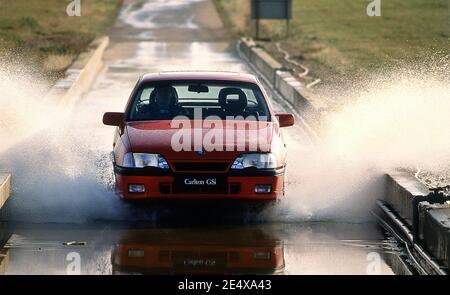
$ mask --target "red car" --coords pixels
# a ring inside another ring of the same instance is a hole
[[[286,148],[280,128],[294,125],[294,117],[290,113],[275,114],[266,93],[258,80],[254,76],[247,74],[208,72],[172,72],[168,73],[146,74],[140,78],[131,94],[124,113],[105,113],[103,119],[105,125],[116,126],[113,148],[114,168],[117,192],[123,199],[225,199],[276,200],[284,194],[284,176],[286,165]]]
[[[149,232],[136,231],[126,233],[115,246],[111,258],[113,274],[176,274],[180,275],[195,274],[283,274],[285,269],[284,248],[283,242],[272,236],[269,232],[254,228],[242,228],[215,229],[196,231],[191,229],[185,230],[178,229],[174,230],[165,229],[160,231],[156,230]]]

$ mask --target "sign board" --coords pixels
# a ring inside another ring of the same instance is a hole
[[[252,18],[257,20],[262,19],[284,19],[288,20],[292,18],[292,0],[252,0],[251,14]]]

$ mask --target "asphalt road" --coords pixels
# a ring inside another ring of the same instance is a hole
[[[315,137],[301,124],[285,131],[289,147],[287,199],[259,213],[246,205],[224,204],[177,204],[141,205],[121,203],[111,190],[112,180],[109,153],[111,149],[113,129],[101,125],[102,114],[107,111],[121,111],[136,80],[142,73],[175,70],[201,70],[252,71],[236,54],[234,44],[230,40],[211,1],[205,0],[130,1],[125,2],[116,24],[110,31],[111,43],[105,54],[106,69],[98,78],[92,90],[76,104],[70,114],[51,135],[36,135],[35,142],[45,140],[49,147],[39,166],[26,163],[17,166],[26,180],[18,183],[13,196],[0,216],[1,233],[0,238],[6,244],[0,253],[0,271],[9,274],[62,274],[78,272],[85,274],[138,273],[188,273],[197,272],[220,273],[347,274],[391,274],[403,271],[400,261],[401,252],[393,240],[386,236],[370,217],[364,203],[356,200],[366,199],[363,191],[357,191],[348,198],[338,198],[332,193],[339,185],[329,181],[326,188],[312,175],[328,169],[314,170],[313,155],[317,153]],[[277,110],[285,110],[286,106],[280,98],[269,90]],[[78,261],[80,268],[73,264]]]

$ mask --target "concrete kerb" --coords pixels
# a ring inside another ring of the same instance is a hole
[[[438,261],[447,268],[450,266],[450,205],[446,204],[429,204],[426,200],[430,193],[429,189],[416,178],[412,173],[404,171],[398,171],[387,174],[384,200],[397,214],[413,232],[417,230],[417,238],[416,242],[423,244],[424,248]],[[414,224],[415,218],[418,224]]]
[[[410,172],[402,171],[394,171],[387,174],[384,200],[398,213],[398,215],[406,222],[408,226],[412,227],[413,223],[413,198],[424,198],[429,195],[430,192],[427,187],[416,179]]]
[[[252,47],[250,54],[250,61],[271,83],[273,86],[275,83],[275,76],[277,71],[283,68],[281,64],[274,59],[262,48],[256,47]]]
[[[0,173],[0,210],[6,202],[9,197],[11,193],[11,174],[7,173]]]
[[[248,60],[250,56],[251,52],[250,52],[252,48],[257,46],[257,45],[252,39],[246,38],[242,38],[239,42],[239,48],[240,50],[247,59]]]
[[[239,42],[238,47],[243,57],[259,71],[271,85],[276,90],[295,108],[310,125],[318,128],[326,115],[328,107],[324,101],[317,96],[306,89],[305,85],[298,80],[288,71],[253,40],[248,38],[242,38]]]
[[[65,73],[65,77],[57,81],[50,91],[47,98],[55,100],[58,103],[66,103],[70,101],[75,101],[88,91],[91,87],[100,71],[104,68],[103,59],[103,54],[109,43],[109,36],[104,36],[96,39],[90,44],[87,50],[79,55],[79,56]]]
[[[442,264],[449,268],[450,264],[450,205],[433,205],[426,202],[422,202],[419,207],[420,224],[419,228],[420,236],[423,241],[424,247]]]
[[[8,267],[9,261],[9,251],[6,249],[1,249],[0,247],[0,275],[4,275],[5,274]]]

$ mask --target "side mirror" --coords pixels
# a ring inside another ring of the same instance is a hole
[[[110,112],[108,112],[104,114],[103,119],[103,124],[109,126],[119,126],[123,124],[124,122],[124,113]]]
[[[289,113],[277,113],[276,115],[278,118],[279,123],[280,127],[289,127],[294,125],[295,123],[295,119],[293,115]]]

